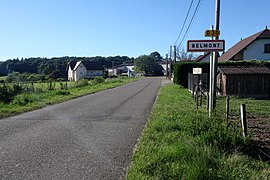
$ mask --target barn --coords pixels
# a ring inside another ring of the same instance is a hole
[[[235,95],[239,97],[265,98],[270,98],[270,71],[267,67],[249,66],[232,66],[234,67],[227,66],[221,67],[218,67],[218,69],[217,86],[219,94],[224,96],[229,95]]]

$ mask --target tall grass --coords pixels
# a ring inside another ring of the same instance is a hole
[[[52,82],[51,88],[48,88],[50,85],[42,83],[43,84],[28,84],[27,87],[24,83],[22,92],[13,94],[11,94],[9,98],[5,101],[3,101],[4,96],[0,87],[0,118],[9,116],[24,112],[43,107],[47,105],[53,104],[69,100],[78,97],[89,94],[116,87],[136,80],[138,80],[134,78],[130,78],[126,79],[119,78],[119,79],[108,80],[104,81],[99,79],[98,82],[84,80],[77,82],[68,82],[68,88],[63,88],[59,82]],[[9,84],[3,89],[12,89],[12,93],[14,88]]]
[[[237,128],[227,127],[222,118],[218,117],[209,119],[207,114],[204,110],[197,112],[195,108],[195,103],[190,93],[176,85],[171,85],[162,88],[156,104],[147,126],[144,131],[132,160],[132,164],[127,175],[127,179],[265,179],[270,178],[269,164],[253,159],[246,154],[250,145],[248,139],[242,138],[241,134]]]

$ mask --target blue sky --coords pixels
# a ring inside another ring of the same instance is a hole
[[[122,56],[137,57],[144,54],[149,54],[154,51],[158,51],[163,56],[169,52],[170,45],[174,45],[183,23],[191,0],[0,0],[0,60],[5,60],[14,58],[41,57],[82,56],[114,56],[118,55]],[[226,50],[241,39],[262,30],[267,26],[270,28],[270,16],[268,15],[270,4],[270,0],[221,0],[221,5],[220,28],[221,34],[220,39],[226,39]],[[197,39],[209,39],[204,36],[204,31],[210,28],[214,24],[215,18],[215,0],[202,0],[202,3],[188,33],[180,48],[186,48],[186,40]],[[194,0],[191,16],[198,1]],[[178,46],[185,32],[186,28],[176,45]],[[186,23],[189,23],[190,17]]]

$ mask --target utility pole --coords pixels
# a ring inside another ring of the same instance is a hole
[[[213,109],[215,109],[216,105],[216,93],[217,81],[216,83],[217,79],[217,69],[218,57],[218,53],[216,50],[214,53],[213,74],[214,75],[213,78],[213,90],[212,88],[213,94]],[[215,30],[219,30],[220,18],[220,0],[216,0],[216,8],[215,25]],[[219,39],[218,35],[216,38],[215,36],[215,40],[218,40]]]
[[[214,72],[213,70],[213,66],[214,62],[213,64],[214,59],[213,52],[210,52],[210,72],[209,85],[208,90],[209,88],[209,93],[208,97],[209,99],[208,104],[209,102],[208,107],[209,116],[210,118],[213,110],[213,75],[214,77],[213,72]],[[213,24],[210,29],[213,30],[214,26],[213,28]],[[213,40],[213,37],[211,37],[211,40]]]
[[[169,78],[171,81],[172,73],[172,46],[170,46],[170,52],[169,65],[170,68],[169,73]]]
[[[166,79],[168,79],[168,54],[166,54]]]
[[[176,45],[174,45],[174,65],[176,62]]]

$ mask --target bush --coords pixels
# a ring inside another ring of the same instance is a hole
[[[38,100],[37,96],[34,94],[21,94],[16,96],[15,96],[13,101],[11,102],[14,104],[18,105],[23,106],[36,101]]]
[[[94,80],[95,83],[102,83],[106,80],[102,77],[95,77]]]
[[[65,91],[59,90],[58,92],[57,90],[55,94],[58,95],[69,95],[71,93],[69,91]]]
[[[81,79],[78,81],[76,81],[76,83],[75,87],[81,87],[89,85],[88,84],[88,80],[86,79]]]

